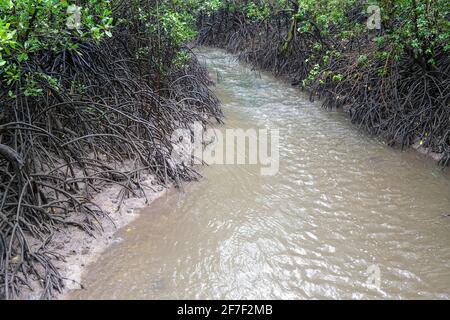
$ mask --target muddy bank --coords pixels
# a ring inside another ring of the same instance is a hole
[[[288,78],[292,85],[309,93],[311,100],[320,99],[322,106],[329,109],[341,109],[346,110],[352,122],[360,128],[372,135],[381,137],[390,145],[405,149],[412,147],[430,155],[443,166],[450,164],[449,106],[450,96],[449,59],[445,48],[446,40],[428,43],[428,63],[422,64],[423,56],[419,59],[420,54],[406,45],[399,45],[392,35],[403,27],[401,20],[409,21],[412,17],[403,15],[412,10],[400,10],[402,4],[394,4],[393,13],[384,23],[382,30],[358,29],[367,18],[363,14],[365,6],[363,2],[347,7],[325,1],[320,3],[331,5],[330,10],[320,5],[310,7],[293,3],[283,8],[273,3],[265,2],[261,16],[250,14],[243,1],[238,6],[226,5],[212,14],[206,14],[198,18],[199,35],[198,40],[200,44],[222,48],[237,55],[239,59],[258,69],[269,71],[278,76]],[[344,19],[335,21],[328,14],[338,9]],[[438,16],[437,12],[422,17],[431,21]],[[446,29],[439,26],[439,32],[444,33]]]
[[[104,190],[97,194],[93,200],[105,214],[96,223],[100,229],[96,231],[91,235],[73,226],[57,231],[52,237],[48,250],[55,254],[58,258],[54,264],[64,281],[64,291],[55,296],[56,299],[65,299],[65,294],[68,290],[75,289],[82,289],[83,286],[81,278],[86,266],[95,261],[102,252],[112,244],[122,240],[113,236],[115,233],[126,226],[137,218],[141,209],[149,205],[156,199],[164,195],[168,189],[158,184],[157,179],[151,175],[147,175],[142,178],[141,182],[145,196],[139,197],[132,197],[125,200],[120,204],[120,196],[121,188],[116,185],[107,186]],[[24,290],[20,298],[30,300],[41,299],[41,292],[38,281],[30,284],[33,290]]]

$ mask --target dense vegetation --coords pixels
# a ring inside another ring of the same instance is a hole
[[[413,144],[420,145],[442,155],[441,164],[446,165],[450,164],[450,82],[449,75],[450,3],[445,0],[401,0],[395,1],[329,0],[241,1],[221,1],[221,9],[213,13],[204,13],[199,20],[199,43],[218,46],[239,54],[240,58],[259,68],[268,70],[291,79],[292,83],[310,91],[312,96],[320,96],[327,107],[341,107],[349,111],[353,122],[371,133],[383,136],[389,143],[407,147]]]
[[[207,74],[184,43],[195,36],[195,11],[213,8],[201,1],[133,1],[0,0],[0,294],[0,298],[16,298],[23,287],[38,282],[42,287],[42,297],[47,298],[63,287],[63,281],[53,261],[61,258],[48,248],[55,231],[69,225],[81,228],[90,234],[102,227],[95,221],[104,214],[90,199],[106,184],[114,183],[123,187],[122,197],[141,193],[140,176],[146,172],[156,175],[162,185],[171,182],[177,184],[198,177],[192,168],[171,161],[172,144],[169,137],[173,130],[195,121],[206,123],[212,119],[220,121],[222,116],[216,99],[209,91]]]

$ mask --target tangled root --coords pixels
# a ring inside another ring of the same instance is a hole
[[[30,281],[39,281],[42,286],[42,298],[49,298],[63,289],[63,279],[54,265],[55,259],[64,259],[47,249],[54,232],[69,225],[75,226],[92,235],[101,228],[99,221],[105,214],[91,199],[107,184],[119,184],[123,189],[122,195],[143,195],[139,177],[144,173],[153,174],[161,184],[173,183],[178,186],[184,181],[195,180],[199,175],[191,168],[171,161],[172,144],[169,137],[174,130],[198,120],[205,125],[212,120],[221,121],[222,115],[218,101],[208,88],[210,84],[206,71],[192,54],[187,66],[180,68],[170,67],[163,77],[151,51],[144,59],[134,54],[148,35],[139,36],[128,28],[122,28],[115,37],[99,43],[80,43],[77,49],[56,53],[49,51],[38,52],[31,57],[21,78],[11,90],[0,89],[0,144],[0,298],[12,299],[18,296],[23,287],[30,287]],[[39,96],[27,96],[22,89],[26,75],[35,74],[35,80],[43,93]],[[51,85],[44,79],[47,75],[58,79],[58,85]],[[176,52],[163,52],[168,59]],[[114,169],[124,167],[127,162],[127,170]]]

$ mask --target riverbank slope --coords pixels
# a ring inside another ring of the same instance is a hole
[[[371,134],[381,136],[387,143],[404,148],[412,147],[429,154],[444,166],[450,164],[450,100],[449,19],[450,5],[445,1],[438,1],[432,6],[426,6],[421,2],[379,4],[374,6],[365,1],[348,0],[324,1],[260,1],[258,7],[249,1],[223,2],[219,10],[201,15],[198,20],[198,43],[226,49],[254,67],[288,79],[292,85],[309,92],[311,99],[320,98],[325,108],[340,108],[346,110],[354,124]]]
[[[136,1],[129,3],[121,1],[81,1],[82,7],[72,6],[66,1],[49,1],[40,2],[27,1],[5,2],[0,7],[0,72],[0,299],[15,299],[31,289],[38,298],[48,299],[63,291],[71,274],[78,280],[78,266],[89,260],[79,256],[107,245],[108,238],[99,234],[113,232],[112,221],[121,226],[134,216],[109,214],[119,206],[124,210],[143,205],[145,197],[150,200],[158,195],[158,188],[179,187],[185,182],[198,179],[198,174],[192,167],[172,160],[174,145],[170,135],[177,129],[189,129],[192,123],[199,122],[205,127],[211,123],[221,122],[223,116],[217,99],[208,87],[211,83],[205,70],[185,43],[192,37],[192,10],[183,3]],[[172,19],[176,11],[176,24]]]

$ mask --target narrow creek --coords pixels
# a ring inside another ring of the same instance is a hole
[[[135,222],[117,234],[123,241],[110,247],[96,262],[88,267],[83,280],[86,290],[72,291],[68,296],[73,299],[334,299],[359,298],[450,298],[450,218],[444,216],[450,213],[450,175],[428,158],[413,151],[404,152],[390,148],[380,141],[358,131],[344,113],[326,111],[310,101],[297,89],[267,74],[257,72],[235,61],[233,56],[216,49],[201,49],[200,58],[208,65],[212,77],[218,81],[215,91],[222,101],[226,120],[224,128],[278,128],[280,132],[280,170],[276,176],[261,176],[259,165],[214,165],[200,169],[204,178],[199,182],[187,184],[184,194],[173,190],[147,207]]]

